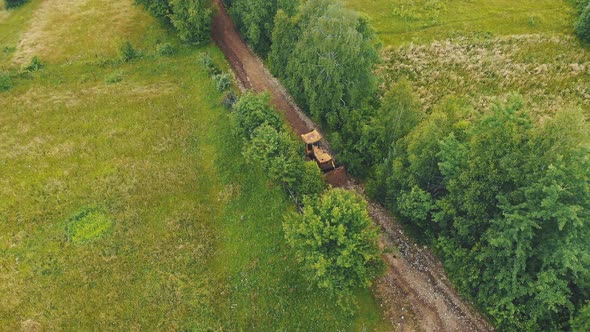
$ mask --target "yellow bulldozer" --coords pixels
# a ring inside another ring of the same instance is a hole
[[[337,168],[334,160],[328,150],[322,147],[320,143],[322,136],[316,129],[311,132],[300,136],[305,144],[305,152],[307,157],[316,161],[320,169],[324,172],[328,172]]]

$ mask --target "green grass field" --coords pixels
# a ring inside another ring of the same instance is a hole
[[[157,330],[362,330],[389,330],[370,292],[359,292],[360,313],[354,317],[347,316],[329,298],[308,286],[284,241],[281,226],[283,214],[294,209],[281,190],[267,180],[264,172],[245,165],[227,110],[220,106],[221,97],[196,58],[206,51],[224,68],[228,68],[219,50],[211,46],[198,49],[181,46],[179,41],[130,1],[32,1],[19,9],[0,12],[0,71],[10,71],[14,87],[0,94],[0,330]],[[125,64],[116,60],[118,47],[127,39],[143,53],[144,57]],[[175,56],[163,57],[154,54],[159,42],[170,42],[180,50]],[[25,72],[20,69],[36,54],[46,64],[42,71]],[[89,24],[90,30],[79,29],[80,24]]]
[[[371,18],[371,23],[384,45],[398,46],[410,43],[421,44],[436,40],[468,35],[482,35],[491,34],[495,36],[518,34],[551,33],[570,33],[573,29],[572,16],[576,11],[564,0],[524,0],[520,1],[504,0],[344,0],[351,8],[367,14]]]
[[[413,85],[426,111],[430,110],[450,95],[464,99],[478,111],[485,111],[493,101],[506,99],[512,92],[523,95],[528,109],[542,117],[567,107],[584,109],[590,117],[590,50],[588,45],[583,45],[572,35],[576,10],[567,0],[518,1],[496,0],[453,0],[449,1],[435,0],[412,1],[406,0],[372,0],[368,1],[346,0],[349,6],[368,15],[385,48],[382,54],[384,59],[378,70],[387,87],[403,78],[407,78]]]

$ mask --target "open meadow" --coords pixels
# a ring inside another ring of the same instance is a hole
[[[83,0],[33,0],[18,9],[0,10],[0,73],[9,73],[11,88],[0,93],[0,330],[181,330],[192,331],[215,330],[388,330],[370,291],[358,293],[360,312],[351,318],[323,293],[309,287],[282,236],[283,215],[295,209],[282,191],[262,172],[244,163],[239,138],[234,134],[230,112],[220,105],[224,95],[218,92],[198,58],[206,52],[224,69],[228,68],[220,51],[212,46],[184,46],[169,30],[130,1]],[[120,46],[128,40],[140,56],[128,61],[121,61]],[[167,42],[177,53],[165,56],[155,50]],[[29,65],[35,56],[41,61]]]
[[[384,60],[379,70],[387,86],[403,78],[409,79],[420,98],[425,110],[429,111],[446,97],[451,95],[463,98],[479,111],[485,111],[493,100],[506,100],[511,93],[523,94],[528,109],[539,115],[550,114],[567,107],[590,110],[590,53],[588,45],[582,45],[573,34],[575,8],[567,0],[513,1],[498,0],[490,1],[466,1],[462,0],[442,1],[434,0],[416,1],[396,0],[392,1],[380,0],[363,1],[347,0],[349,6],[368,15],[377,34],[384,46],[382,53]]]

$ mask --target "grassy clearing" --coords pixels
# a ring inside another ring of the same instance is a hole
[[[411,80],[425,108],[429,110],[447,96],[454,95],[468,100],[477,109],[485,111],[494,100],[500,99],[504,100],[512,93],[517,92],[524,96],[530,110],[539,116],[552,114],[567,107],[590,110],[590,52],[581,48],[575,37],[536,35],[520,35],[477,40],[462,38],[432,43],[428,45],[409,45],[383,52],[384,62],[379,72],[389,84],[405,77]]]
[[[576,9],[565,0],[519,1],[497,0],[492,1],[476,0],[469,1],[457,0],[448,1],[432,0],[413,1],[401,0],[390,1],[378,0],[366,1],[346,0],[350,6],[368,14],[379,36],[386,46],[383,55],[384,61],[379,70],[388,86],[405,76],[412,82],[426,110],[430,110],[448,96],[453,95],[464,99],[478,110],[486,110],[492,101],[506,99],[509,94],[516,92],[524,96],[529,109],[541,116],[546,116],[566,107],[590,109],[590,52],[572,35]]]
[[[517,34],[551,33],[556,34],[571,33],[573,29],[573,17],[575,10],[563,0],[525,0],[521,1],[503,0],[417,0],[344,0],[350,7],[367,14],[371,19],[371,23],[385,45],[398,46],[410,43],[421,44],[454,37],[468,35],[488,35],[499,36]]]
[[[46,24],[59,16],[37,0],[0,17],[0,36],[12,36],[1,40],[1,45],[19,45],[18,51],[0,56],[0,67],[12,71],[14,88],[0,94],[0,295],[0,330],[32,329],[39,326],[47,330],[276,330],[280,329],[325,330],[389,330],[370,292],[359,293],[361,313],[349,318],[322,294],[308,288],[289,249],[285,245],[281,229],[282,215],[293,208],[282,192],[267,180],[265,173],[244,164],[240,148],[234,137],[228,112],[219,105],[222,98],[197,60],[198,52],[209,52],[218,63],[223,63],[221,52],[211,46],[200,50],[179,47],[180,43],[129,1],[124,11],[133,18],[116,25],[99,18],[120,5],[91,0],[67,2],[77,10],[63,9],[67,17],[53,33],[45,29],[37,30],[46,36],[37,43],[25,43],[35,30],[40,11],[47,10]],[[18,57],[25,45],[43,45],[32,52],[48,63],[42,71],[18,74]],[[113,35],[124,36],[144,53],[144,58],[125,63],[114,61],[120,42]],[[164,57],[155,55],[159,42],[169,42],[179,48],[177,55]],[[90,36],[78,26],[84,22],[97,31],[114,30],[103,36]]]

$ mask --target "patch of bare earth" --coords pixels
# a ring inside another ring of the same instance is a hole
[[[114,51],[116,46],[113,42],[121,38],[126,26],[130,25],[134,18],[134,9],[132,0],[120,0],[116,1],[102,0],[44,0],[34,14],[30,26],[19,42],[12,61],[16,64],[28,63],[32,57],[36,55],[47,61],[75,60],[90,55],[101,55]]]
[[[385,248],[398,248],[399,253],[383,255],[388,267],[388,273],[378,280],[375,286],[375,291],[385,315],[391,322],[394,329],[401,331],[492,331],[493,329],[476,311],[464,303],[449,283],[441,264],[429,250],[418,246],[404,234],[396,220],[381,206],[371,203],[369,207],[370,216],[384,231],[381,244]],[[243,88],[261,92],[265,91],[271,95],[273,103],[296,133],[302,133],[318,127],[299,110],[280,83],[272,77],[240,37],[222,5],[221,0],[215,0],[218,11],[213,23],[213,38],[220,47],[229,61]],[[363,190],[343,169],[336,172],[327,181],[363,194]]]

